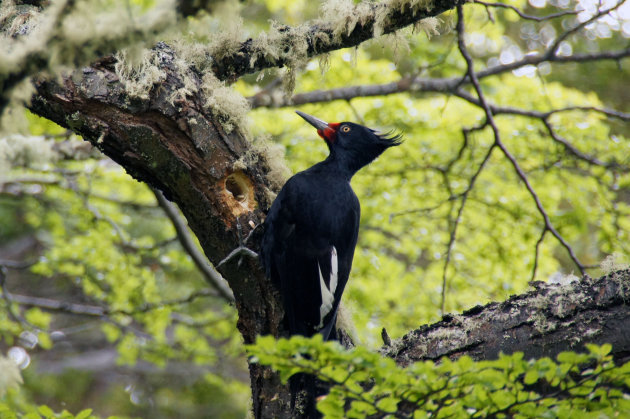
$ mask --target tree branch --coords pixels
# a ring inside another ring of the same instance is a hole
[[[474,187],[476,181],[490,158],[495,147],[494,143],[488,150],[484,158],[471,178],[468,186],[464,192],[458,196],[461,197],[461,203],[459,207],[455,221],[450,233],[446,256],[443,271],[443,275],[441,299],[441,312],[443,316],[445,312],[446,290],[447,286],[447,273],[452,254],[452,250],[456,240],[457,230],[461,220],[462,216],[469,194]]]
[[[252,109],[260,107],[280,108],[306,104],[328,102],[336,100],[343,100],[347,101],[355,98],[383,96],[407,92],[419,93],[424,92],[444,93],[457,91],[462,82],[462,77],[440,78],[426,78],[418,76],[406,76],[395,82],[383,84],[350,86],[331,89],[299,93],[289,97],[276,91],[263,91],[253,96],[247,98]],[[559,63],[570,63],[605,60],[618,60],[630,57],[630,47],[622,50],[585,54],[575,54],[567,56],[555,56],[545,57],[545,54],[529,55],[520,60],[507,64],[493,66],[476,72],[478,80],[491,76],[502,74],[529,65],[538,65],[544,62]],[[600,112],[610,116],[630,121],[630,114],[614,110],[602,109],[594,107],[572,107],[560,110],[550,111],[549,113],[563,112],[569,110],[590,110]],[[470,79],[466,77],[463,83],[469,83]],[[540,113],[537,117],[541,117],[547,113]]]
[[[404,0],[389,0],[377,3],[365,1],[356,5],[352,14],[345,16],[338,16],[336,21],[318,21],[294,28],[290,27],[281,27],[277,38],[272,42],[282,50],[278,55],[256,45],[267,44],[251,38],[244,42],[235,50],[215,59],[212,70],[220,80],[230,80],[268,68],[285,66],[298,56],[309,58],[343,48],[356,46],[378,35],[391,33],[429,17],[434,17],[461,4],[461,0],[435,0],[427,3]]]
[[[557,18],[569,15],[575,15],[579,13],[578,11],[566,11],[555,13],[549,15],[543,16],[536,16],[528,15],[518,8],[512,5],[501,3],[491,3],[478,0],[474,0],[473,3],[482,5],[486,7],[487,10],[489,7],[500,8],[504,8],[509,9],[515,12],[520,18],[527,20],[531,20],[535,21],[540,22]]]
[[[145,303],[133,311],[121,310],[110,310],[109,308],[93,305],[88,305],[46,298],[14,294],[7,292],[5,296],[7,300],[24,306],[35,307],[45,310],[75,315],[97,317],[105,317],[113,315],[120,314],[131,316],[168,306],[180,305],[189,303],[201,297],[216,297],[217,295],[214,290],[207,289],[203,289],[192,293],[187,297],[179,299],[167,300],[155,303]]]
[[[540,199],[530,183],[525,173],[509,150],[505,146],[501,140],[499,130],[495,123],[492,111],[486,100],[474,70],[474,66],[472,58],[467,50],[464,38],[464,24],[463,7],[458,5],[457,12],[458,20],[457,24],[458,40],[458,45],[461,53],[467,63],[468,75],[474,87],[480,102],[480,106],[484,109],[488,123],[491,127],[494,134],[495,141],[494,143],[503,153],[512,165],[515,171],[526,187],[544,221],[545,227],[561,244],[567,251],[571,259],[578,268],[582,274],[585,274],[585,267],[579,260],[571,247],[555,228],[551,222],[547,213]]]
[[[533,291],[511,297],[504,302],[477,306],[459,315],[447,316],[440,322],[422,327],[409,333],[381,350],[384,355],[394,358],[398,364],[405,366],[421,360],[437,360],[444,356],[457,357],[468,355],[477,360],[497,358],[501,352],[505,353],[524,352],[526,359],[548,356],[552,357],[569,348],[579,350],[587,343],[612,343],[614,357],[620,362],[627,360],[630,349],[630,341],[625,333],[619,332],[630,330],[630,312],[625,302],[630,299],[630,270],[616,271],[599,279],[592,279],[587,276],[564,285],[535,282]]]

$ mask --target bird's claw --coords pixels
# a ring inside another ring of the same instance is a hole
[[[222,260],[218,263],[216,267],[217,269],[237,256],[241,255],[242,256],[244,255],[253,258],[259,258],[259,254],[252,250],[245,246],[245,244],[251,237],[253,233],[258,227],[260,224],[255,226],[243,240],[242,233],[242,229],[241,225],[239,221],[237,221],[237,234],[239,242],[239,246],[233,250]],[[242,261],[242,257],[238,263],[239,268]]]
[[[225,264],[235,257],[239,255],[245,255],[254,258],[259,258],[259,254],[250,249],[245,246],[239,246],[231,252],[222,260],[218,263],[216,267],[218,268]],[[239,259],[239,266],[241,262]]]

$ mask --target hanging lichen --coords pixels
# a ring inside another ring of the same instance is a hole
[[[201,89],[206,100],[204,106],[210,110],[220,118],[222,125],[226,132],[230,132],[238,126],[244,133],[247,133],[247,114],[250,108],[247,100],[233,89],[225,85],[225,83],[217,79],[215,75],[211,72],[206,72],[202,79]]]
[[[131,97],[135,97],[143,99],[147,99],[152,88],[166,79],[166,73],[160,65],[160,52],[155,50],[150,50],[144,49],[138,52],[128,49],[117,53],[115,56],[117,60],[115,67],[115,72],[126,91]]]

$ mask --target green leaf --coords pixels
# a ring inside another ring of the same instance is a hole
[[[41,405],[40,407],[39,405],[38,412],[45,418],[54,418],[57,416],[56,415],[53,410],[49,407],[45,405]]]
[[[92,413],[93,410],[91,409],[85,409],[78,413],[75,417],[75,419],[86,419],[90,417]]]
[[[534,384],[537,380],[538,382],[539,375],[537,371],[535,370],[529,370],[525,375],[524,379],[523,380],[525,384],[529,385]]]

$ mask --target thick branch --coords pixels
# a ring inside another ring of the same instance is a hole
[[[216,59],[212,69],[220,80],[235,79],[243,75],[274,67],[281,67],[289,63],[295,56],[305,54],[305,59],[343,48],[356,46],[374,37],[375,31],[385,34],[391,33],[428,17],[434,17],[461,4],[461,0],[440,0],[414,5],[412,1],[399,1],[391,0],[378,3],[364,2],[356,6],[356,14],[362,17],[350,31],[342,30],[340,36],[335,36],[335,30],[345,23],[341,19],[336,22],[316,22],[296,28],[286,27],[281,30],[280,39],[273,40],[275,44],[284,46],[284,51],[277,56],[267,53],[256,46],[257,40],[249,39],[241,44],[237,50]],[[297,45],[302,45],[306,41],[306,51],[299,51]]]
[[[630,298],[630,270],[615,272],[598,279],[585,278],[565,285],[536,282],[534,291],[510,297],[507,301],[475,307],[459,315],[447,316],[441,322],[421,327],[382,349],[384,354],[393,358],[402,366],[423,360],[436,360],[444,356],[455,357],[468,355],[478,360],[487,359],[496,359],[500,353],[524,352],[526,358],[552,357],[563,351],[582,349],[586,343],[612,343],[613,353],[617,361],[625,361],[630,354],[630,311],[626,303]]]

